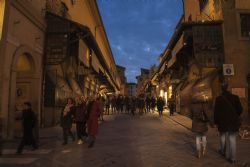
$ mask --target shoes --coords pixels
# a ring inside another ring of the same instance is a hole
[[[77,143],[78,145],[83,144],[83,142],[80,138],[80,141],[79,139]]]
[[[218,151],[221,156],[225,156],[225,152],[220,150]]]
[[[89,145],[88,144],[88,148],[92,148],[94,145],[95,141],[91,141]]]

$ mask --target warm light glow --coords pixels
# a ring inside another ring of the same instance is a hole
[[[169,99],[172,95],[172,86],[169,86],[169,97],[168,95]]]
[[[0,0],[0,41],[2,37],[2,32],[3,26],[4,16],[5,4],[5,0]]]
[[[22,56],[21,54],[18,58],[16,67],[17,69],[17,71],[22,72],[27,72],[32,70],[32,65],[30,60],[28,56],[29,55],[24,54]]]
[[[164,90],[160,90],[160,97],[164,97]]]

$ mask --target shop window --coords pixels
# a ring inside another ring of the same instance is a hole
[[[244,37],[250,37],[250,14],[240,14],[240,20],[241,32],[241,36]]]
[[[208,0],[199,0],[200,13],[201,12],[202,12],[206,6],[208,2]]]

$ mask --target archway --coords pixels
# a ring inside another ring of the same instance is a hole
[[[22,48],[17,49],[13,57],[11,71],[10,87],[9,106],[8,136],[11,138],[16,137],[21,137],[22,127],[22,123],[21,119],[20,119],[23,108],[23,103],[27,101],[31,102],[32,106],[35,111],[38,111],[39,97],[38,98],[39,84],[39,77],[37,77],[37,73],[35,57],[31,54],[31,50],[25,47],[20,47]]]

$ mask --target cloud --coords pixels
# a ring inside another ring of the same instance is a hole
[[[129,82],[135,82],[135,76],[140,75],[140,68],[149,68],[153,64],[158,64],[158,58],[165,48],[175,29],[177,23],[182,14],[182,3],[178,0],[156,0],[145,0],[97,0],[100,11],[110,43],[111,47],[116,63],[126,67],[126,74]]]

